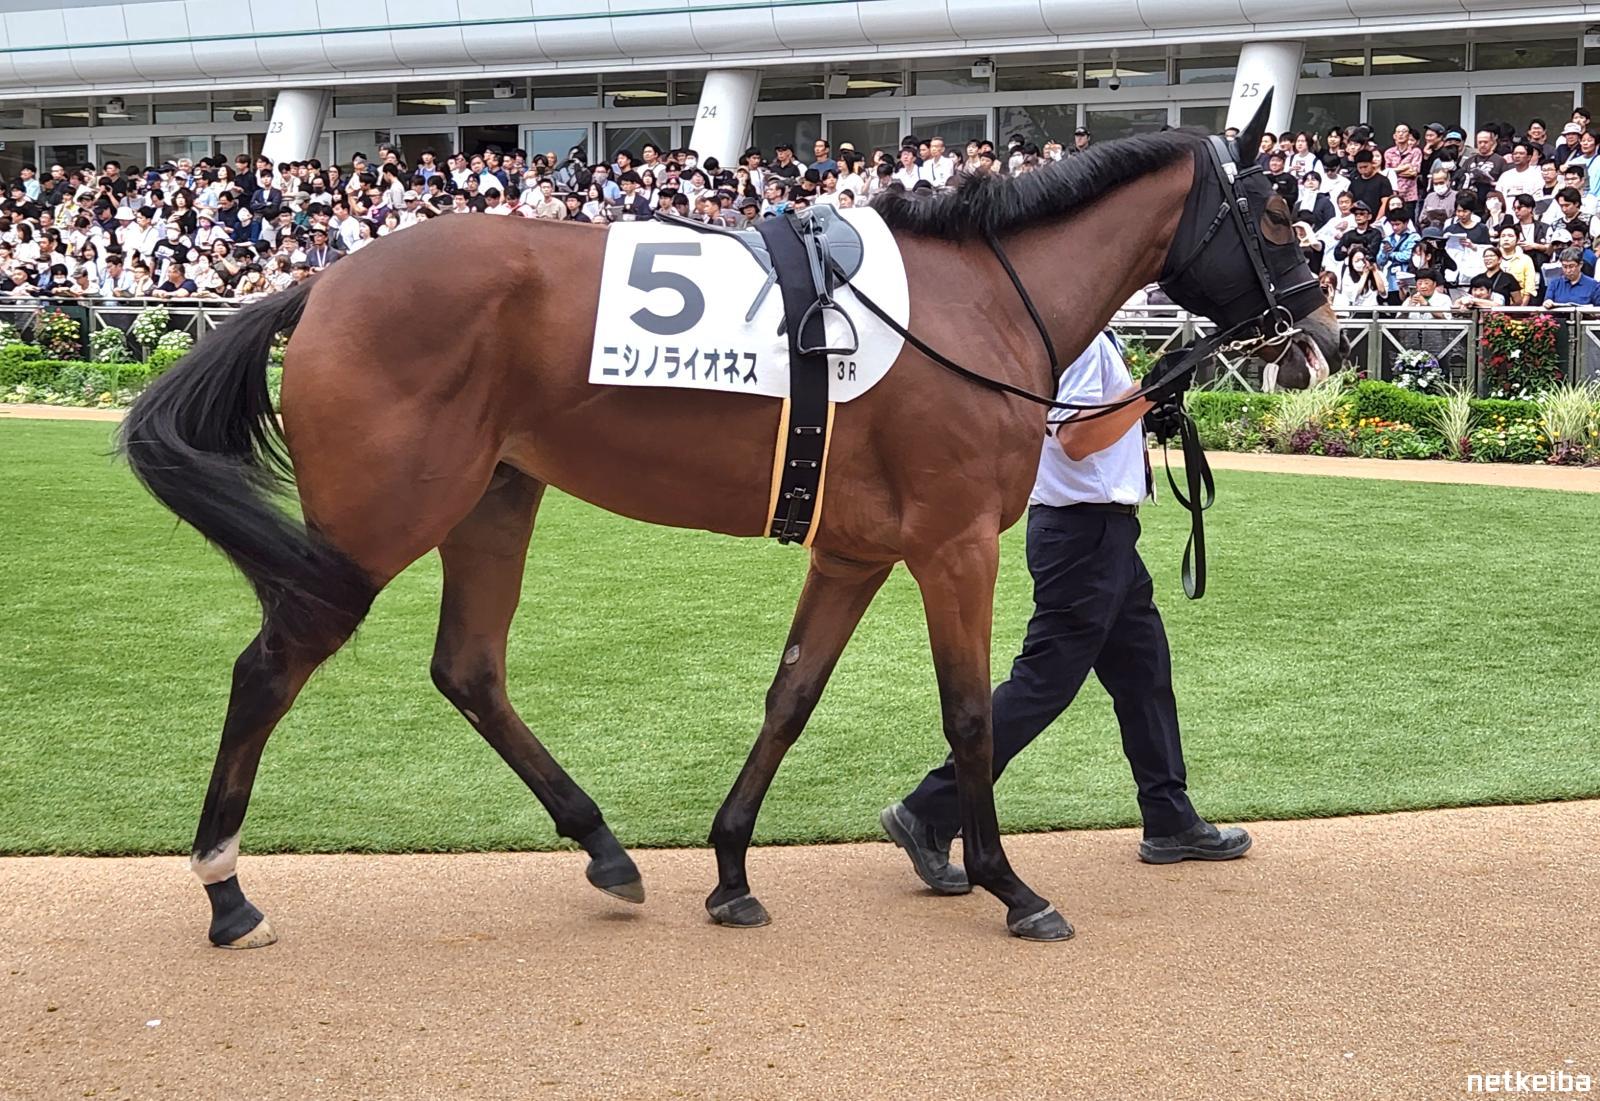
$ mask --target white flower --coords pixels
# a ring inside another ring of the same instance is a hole
[[[1514,359],[1512,360],[1520,359],[1522,349],[1513,349],[1509,354],[1509,358]]]

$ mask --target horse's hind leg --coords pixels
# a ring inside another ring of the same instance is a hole
[[[814,553],[777,674],[767,694],[765,718],[757,740],[732,789],[714,819],[710,839],[715,847],[720,883],[705,902],[709,913],[720,924],[743,927],[766,925],[769,919],[765,909],[750,891],[746,875],[746,856],[760,804],[788,748],[797,740],[815,706],[840,655],[869,604],[890,573],[893,564],[851,562]]]
[[[253,948],[271,944],[277,939],[265,917],[244,896],[236,875],[239,839],[257,769],[266,741],[314,670],[344,643],[367,610],[365,606],[340,613],[331,610],[317,638],[286,638],[268,618],[262,629],[236,660],[227,715],[191,854],[191,868],[206,889],[213,910],[208,939],[220,947]]]
[[[444,568],[444,592],[432,670],[433,682],[534,792],[553,820],[559,834],[579,843],[591,857],[586,876],[595,887],[628,901],[643,902],[644,890],[637,868],[606,825],[596,804],[568,775],[516,714],[506,694],[506,647],[510,625],[519,600],[527,547],[545,484],[503,465],[475,509],[454,527],[439,549]]]
[[[988,533],[939,547],[924,557],[908,557],[907,564],[922,591],[941,702],[945,732],[954,758],[963,833],[963,851],[969,880],[1004,901],[1008,908],[1007,925],[1013,935],[1032,940],[1065,940],[1073,934],[1070,925],[1049,903],[1031,890],[1012,869],[1003,850],[994,801],[990,670],[993,594],[998,565],[998,533]]]

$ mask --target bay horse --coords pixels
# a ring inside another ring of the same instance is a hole
[[[431,676],[439,689],[533,791],[561,834],[586,850],[590,883],[627,901],[643,901],[641,876],[594,804],[521,720],[507,698],[505,652],[536,512],[547,485],[639,521],[745,536],[764,535],[780,403],[752,395],[591,385],[587,377],[604,247],[610,229],[513,218],[445,217],[384,238],[298,287],[244,308],[147,389],[125,419],[119,445],[144,486],[230,558],[252,585],[264,610],[261,628],[234,663],[231,694],[190,860],[212,903],[211,943],[254,948],[276,940],[268,920],[244,896],[236,872],[241,830],[263,746],[312,673],[353,634],[380,589],[418,558],[437,548],[445,577]],[[836,410],[825,511],[756,742],[711,828],[719,879],[706,907],[722,925],[757,926],[769,919],[747,882],[746,856],[759,806],[784,754],[800,734],[856,624],[897,561],[906,563],[923,598],[945,734],[956,760],[967,875],[1006,904],[1009,930],[1036,941],[1068,938],[1072,926],[1012,870],[1001,845],[991,777],[990,638],[1000,534],[1023,514],[1035,474],[1044,408],[947,373],[908,344],[883,382]],[[1178,302],[1223,324],[1277,335],[1284,358],[1340,357],[1337,323],[1320,296],[1274,299],[1272,286],[1312,280],[1291,233],[1291,213],[1258,172],[1237,171],[1238,149],[1255,150],[1265,113],[1219,157],[1201,135],[1176,130],[1110,142],[1016,179],[978,177],[934,198],[890,193],[875,203],[902,251],[909,282],[910,330],[940,352],[980,364],[997,381],[1051,395],[1051,363],[1024,301],[998,261],[1008,255],[1064,363],[1081,351],[1136,289],[1159,279]],[[264,368],[274,335],[293,327],[284,358],[280,425],[269,400]],[[292,476],[303,522],[274,495]],[[1266,328],[1274,313],[1295,318],[1298,337]]]

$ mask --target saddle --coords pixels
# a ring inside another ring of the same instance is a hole
[[[851,316],[837,303],[836,294],[861,268],[865,250],[859,232],[831,206],[820,205],[799,213],[766,219],[749,229],[734,229],[672,216],[663,219],[702,232],[733,236],[757,261],[767,275],[745,317],[752,320],[776,284],[782,296],[784,319],[779,333],[787,332],[791,365],[791,392],[781,414],[769,515],[769,535],[784,544],[796,542],[809,546],[815,534],[834,407],[828,399],[829,356],[855,356],[860,338]],[[831,345],[827,319],[840,319],[845,336]]]

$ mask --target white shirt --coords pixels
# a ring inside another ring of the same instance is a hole
[[[1056,507],[1082,503],[1138,504],[1148,495],[1144,431],[1142,422],[1133,424],[1125,435],[1106,448],[1080,460],[1069,459],[1054,434],[1045,437],[1030,503]],[[1089,404],[1112,400],[1134,384],[1115,342],[1103,332],[1063,373],[1056,392],[1057,401]],[[1057,421],[1065,414],[1054,411],[1050,418]]]
[[[953,173],[953,161],[946,155],[945,157],[931,157],[920,166],[919,173],[922,179],[927,180],[936,188],[945,186],[949,181]]]
[[[1525,194],[1536,197],[1541,195],[1543,188],[1542,175],[1538,167],[1530,165],[1527,169],[1518,170],[1513,168],[1501,173],[1496,186],[1508,201],[1519,195]]]

